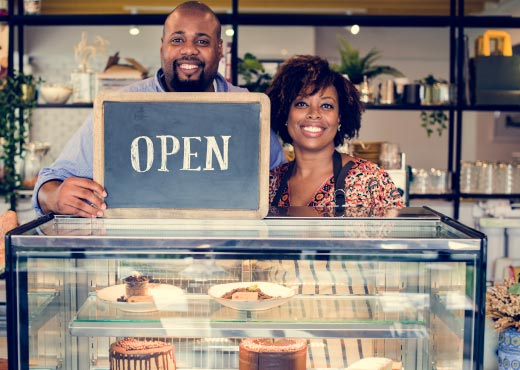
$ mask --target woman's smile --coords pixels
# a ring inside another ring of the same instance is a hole
[[[300,125],[300,127],[305,135],[309,137],[317,137],[322,135],[322,134],[326,129],[326,128],[314,125]]]

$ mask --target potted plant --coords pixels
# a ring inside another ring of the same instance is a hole
[[[32,110],[36,104],[36,87],[40,80],[31,75],[27,75],[16,71],[12,76],[8,76],[0,82],[0,141],[1,145],[0,150],[0,162],[1,166],[0,181],[0,192],[11,205],[12,210],[16,208],[16,201],[15,192],[20,183],[20,175],[17,170],[17,158],[22,160],[25,149],[25,143],[31,123]]]
[[[332,68],[341,73],[347,75],[350,80],[353,84],[358,85],[362,83],[365,75],[369,81],[379,75],[387,74],[397,77],[405,76],[398,70],[390,66],[384,65],[378,65],[374,63],[381,58],[381,54],[377,49],[373,48],[364,56],[360,56],[359,50],[354,49],[347,40],[340,35],[338,35],[338,41],[341,43],[338,49],[340,56],[340,64],[333,64]]]
[[[430,74],[418,82],[421,84],[421,105],[440,105],[449,103],[449,90],[447,82],[437,78]],[[443,131],[447,128],[448,122],[448,117],[445,112],[440,110],[428,112],[424,110],[420,112],[421,125],[426,131],[428,138],[435,132],[437,132],[438,136],[442,136]]]
[[[250,53],[246,53],[243,58],[239,59],[238,66],[238,75],[242,78],[244,82],[241,86],[247,88],[251,92],[265,92],[271,81],[273,76],[266,72],[261,62],[257,58],[256,56]]]
[[[494,286],[488,288],[486,294],[486,316],[494,320],[494,328],[499,331],[498,344],[498,360],[499,370],[508,368],[509,364],[520,363],[520,285],[515,278],[505,279],[501,284],[495,283]]]

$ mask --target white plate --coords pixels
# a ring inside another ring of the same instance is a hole
[[[219,303],[227,307],[237,310],[244,310],[255,311],[266,310],[280,305],[288,301],[295,293],[292,289],[281,285],[267,282],[242,282],[238,283],[234,283],[222,284],[213,286],[208,290],[208,294]],[[267,299],[260,301],[242,301],[220,298],[226,293],[234,289],[248,287],[253,285],[256,285],[265,293],[271,296],[280,298]]]
[[[121,284],[107,287],[97,291],[97,296],[100,300],[104,301],[117,308],[123,311],[130,312],[149,312],[168,309],[173,304],[179,302],[181,297],[184,293],[182,289],[173,285],[150,283],[149,286],[149,294],[153,297],[153,301],[147,302],[118,302],[117,299],[125,295],[125,284]]]

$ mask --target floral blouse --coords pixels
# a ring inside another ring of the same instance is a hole
[[[345,189],[346,207],[381,208],[401,208],[405,206],[402,197],[386,171],[369,161],[359,158],[354,158],[354,165],[347,175],[345,181]],[[331,176],[317,189],[308,205],[310,207],[324,207],[328,208],[335,207],[334,191],[335,193],[334,176]],[[285,163],[275,168],[270,172],[269,194],[269,200],[271,204],[284,175],[288,171],[289,164]],[[290,207],[290,185],[288,184],[281,197],[279,202],[278,207]]]

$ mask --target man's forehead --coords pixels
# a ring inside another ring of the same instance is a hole
[[[171,14],[166,23],[166,28],[171,32],[176,32],[180,30],[190,30],[197,29],[201,32],[208,33],[215,33],[220,26],[217,21],[212,14],[208,13],[200,12],[196,12],[180,11]]]

